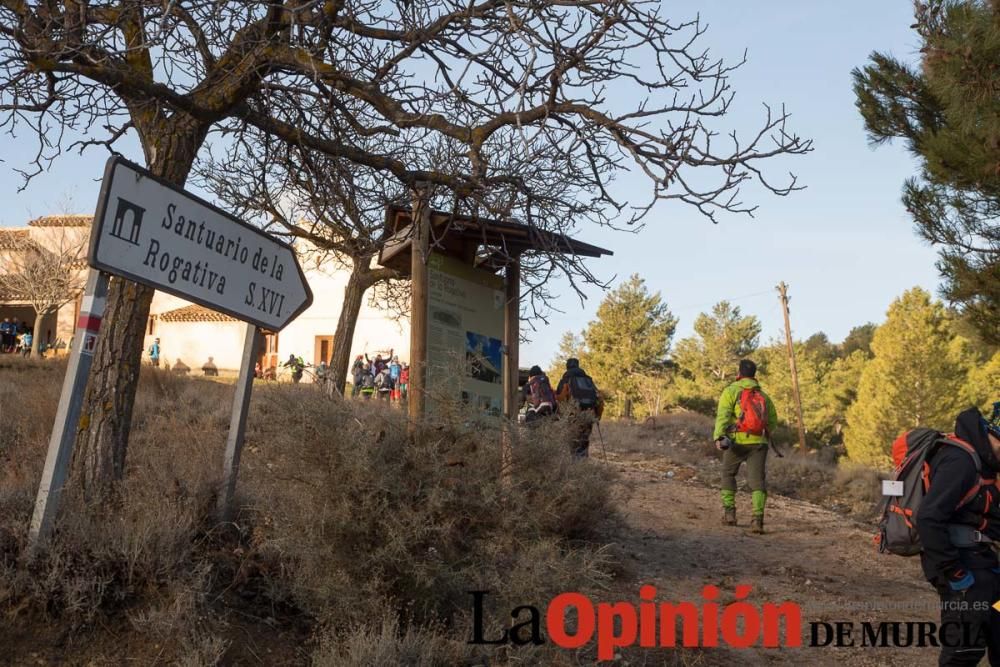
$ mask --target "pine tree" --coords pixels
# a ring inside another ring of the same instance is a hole
[[[820,413],[814,417],[817,426],[817,435],[827,444],[841,444],[843,440],[843,431],[846,424],[848,411],[857,399],[858,389],[863,372],[870,358],[870,354],[862,349],[856,349],[850,354],[835,360],[822,380],[823,399]]]
[[[827,335],[823,332],[819,332],[809,337],[804,343],[803,349],[805,353],[813,357],[816,361],[824,363],[832,363],[837,357],[839,353],[838,346],[831,343]]]
[[[742,315],[740,308],[723,301],[713,307],[711,314],[700,313],[694,324],[695,336],[678,341],[673,358],[680,372],[676,389],[676,402],[698,410],[710,412],[714,410],[716,401],[723,388],[736,377],[739,360],[757,351],[762,326],[756,317]]]
[[[812,445],[821,444],[826,430],[830,425],[824,422],[827,416],[824,406],[825,397],[824,380],[832,364],[829,358],[829,349],[816,343],[815,337],[811,337],[812,347],[808,341],[794,343],[803,413],[808,438]],[[793,387],[786,345],[783,341],[775,341],[757,352],[755,356],[759,367],[758,376],[764,390],[774,402],[781,423],[793,429],[797,428],[795,421],[796,412]]]
[[[580,355],[581,363],[608,399],[608,412],[620,416],[625,399],[631,399],[636,406],[640,407],[639,414],[647,413],[653,408],[642,399],[648,394],[649,378],[666,376],[666,360],[677,322],[658,292],[650,293],[643,280],[636,274],[608,294],[598,308],[595,321],[590,322],[583,334],[583,349]],[[564,342],[571,346],[572,340],[564,337]]]
[[[582,337],[570,331],[566,331],[561,338],[556,357],[550,362],[549,367],[548,376],[553,379],[559,378],[565,370],[565,363],[568,358],[575,358],[579,359],[583,351],[583,341]]]
[[[933,0],[916,2],[916,29],[922,41],[920,69],[913,68],[885,54],[873,53],[867,66],[853,72],[857,103],[872,142],[878,145],[899,137],[920,162],[920,177],[907,181],[902,200],[915,222],[918,235],[941,249],[938,267],[945,281],[943,294],[972,320],[987,341],[1000,344],[1000,236],[996,222],[1000,209],[1000,97],[995,93],[1000,87],[1000,3],[980,0]]]
[[[871,357],[871,344],[877,325],[870,322],[863,325],[853,327],[843,341],[839,346],[839,356],[847,358],[857,351],[862,351],[866,357]]]
[[[895,300],[888,310],[886,322],[877,328],[872,345],[874,358],[864,367],[858,389],[857,399],[848,411],[845,441],[850,458],[861,463],[880,466],[888,465],[891,443],[901,432],[921,425],[948,431],[962,402],[961,389],[965,382],[965,371],[951,349],[954,339],[944,306],[921,288],[913,288]]]
[[[987,417],[992,411],[992,406],[994,402],[1000,401],[1000,352],[996,352],[988,361],[978,363],[969,370],[964,396],[968,402],[979,407]]]

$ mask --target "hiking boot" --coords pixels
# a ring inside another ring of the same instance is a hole
[[[763,518],[763,514],[760,515],[753,515],[751,523],[751,532],[757,534],[764,534]]]
[[[724,512],[723,525],[729,526],[733,526],[737,525],[736,512],[735,507],[725,507]]]

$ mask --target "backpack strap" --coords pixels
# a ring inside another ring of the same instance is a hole
[[[944,444],[949,444],[960,448],[971,456],[975,464],[977,475],[977,481],[962,498],[956,508],[957,509],[962,507],[972,500],[978,493],[986,482],[982,476],[982,466],[981,459],[973,446],[953,434],[948,434],[939,441]]]

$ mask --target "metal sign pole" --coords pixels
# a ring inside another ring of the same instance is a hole
[[[29,552],[33,553],[51,534],[59,502],[59,497],[65,482],[79,425],[81,408],[106,303],[109,275],[92,268],[88,276],[75,335],[43,471],[29,532]]]
[[[235,491],[244,439],[247,415],[254,379],[254,372],[258,343],[257,326],[248,323],[246,333],[241,368],[236,387],[224,461],[223,480],[221,491],[218,500],[218,513],[221,521],[230,521],[232,513],[232,501]]]

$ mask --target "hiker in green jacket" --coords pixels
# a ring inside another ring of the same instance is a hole
[[[736,526],[736,476],[743,461],[747,462],[748,483],[752,492],[752,515],[751,528],[754,533],[763,533],[763,517],[767,494],[766,489],[766,461],[770,437],[778,421],[773,402],[761,389],[756,379],[756,364],[748,359],[739,361],[739,373],[737,379],[723,391],[719,401],[713,437],[717,448],[723,451],[721,493],[724,515],[723,524]]]

